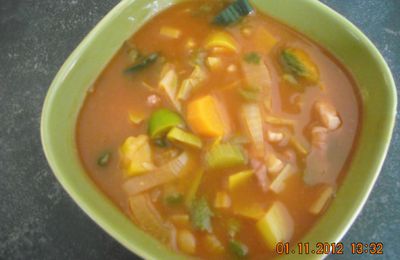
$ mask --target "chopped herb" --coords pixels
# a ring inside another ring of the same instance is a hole
[[[104,154],[103,152],[99,158],[98,157],[97,164],[102,167],[103,167],[107,166],[110,160],[111,156],[111,152],[104,152]]]
[[[194,200],[191,208],[190,217],[193,227],[198,230],[211,232],[212,227],[211,224],[211,217],[213,216],[213,212],[211,210],[205,197],[203,197],[197,200]]]
[[[247,53],[244,57],[244,59],[247,63],[256,64],[260,64],[261,60],[261,58],[259,54],[255,52],[249,52],[251,53]]]
[[[244,99],[247,101],[258,101],[260,96],[260,90],[255,88],[239,88],[238,91],[239,95]]]
[[[146,68],[152,64],[156,62],[160,55],[158,54],[160,53],[152,53],[147,56],[143,57],[134,65],[130,67],[125,70],[125,73],[135,73],[142,70]]]
[[[241,223],[236,219],[235,219],[232,218],[227,221],[227,225],[228,235],[232,238],[234,238],[239,231],[240,231],[241,227]]]
[[[248,254],[248,247],[242,243],[238,241],[234,240],[230,240],[229,243],[229,248],[232,253],[237,257],[239,258],[243,258],[247,256]]]
[[[167,204],[171,206],[175,206],[181,204],[183,202],[183,198],[184,198],[182,193],[174,192],[175,193],[168,194],[165,198],[166,205]]]
[[[242,17],[249,15],[253,10],[253,9],[248,0],[238,0],[231,4],[223,10],[214,18],[213,23],[217,25],[225,26],[230,25],[236,23],[240,21]]]

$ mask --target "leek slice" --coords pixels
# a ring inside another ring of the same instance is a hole
[[[149,119],[148,132],[151,139],[156,139],[161,137],[168,132],[171,128],[184,125],[183,119],[180,116],[180,115],[174,112],[167,109],[160,109],[154,112],[153,112]]]
[[[264,156],[264,139],[262,119],[261,112],[259,106],[256,104],[247,104],[242,107],[242,113],[245,125],[248,133],[257,152],[260,156]]]
[[[208,167],[212,169],[217,169],[226,168],[243,165],[246,163],[246,159],[244,155],[240,146],[228,143],[223,144],[218,144],[212,147],[206,154],[205,159]]]
[[[223,10],[214,18],[213,23],[217,25],[225,26],[230,25],[236,23],[240,21],[242,17],[249,15],[253,10],[253,9],[248,0],[237,0],[237,1],[233,3]]]
[[[232,192],[233,191],[239,187],[246,183],[252,178],[254,174],[253,170],[245,170],[247,171],[242,171],[238,173],[232,174],[234,175],[229,176],[228,182],[230,191]]]
[[[177,74],[175,70],[171,64],[166,64],[163,69],[163,71],[161,79],[159,83],[159,87],[163,89],[167,95],[171,102],[178,111],[182,110],[181,109],[181,105],[179,101],[177,100],[178,84],[178,78]]]
[[[185,144],[191,147],[200,149],[202,146],[202,142],[200,138],[177,127],[174,127],[169,131],[167,135],[167,139],[173,142],[177,142],[180,143]]]
[[[187,100],[192,92],[205,80],[207,76],[205,72],[200,66],[196,65],[193,71],[189,77],[188,79],[183,80],[177,95],[178,100]]]

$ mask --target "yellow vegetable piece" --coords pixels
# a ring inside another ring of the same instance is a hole
[[[234,206],[234,213],[237,215],[247,218],[255,220],[259,220],[265,213],[265,210],[261,205],[257,204],[252,204],[248,205]]]
[[[136,125],[138,125],[144,121],[145,117],[142,113],[141,115],[139,112],[134,113],[132,112],[130,113],[129,114],[129,121]]]
[[[208,57],[206,61],[206,63],[209,69],[213,71],[215,71],[221,68],[222,66],[222,62],[221,58],[217,57]]]
[[[293,220],[291,216],[285,206],[285,205],[277,201],[273,203],[273,204],[265,215],[257,222],[256,226],[258,230],[263,238],[267,246],[273,251],[275,250],[277,243],[282,242],[286,242],[290,240],[293,234],[294,229],[294,225]]]
[[[187,121],[192,130],[197,134],[209,137],[214,137],[223,136],[225,133],[224,124],[221,118],[221,116],[217,108],[216,100],[211,96],[208,95],[195,100],[189,103],[187,107]]]
[[[254,44],[257,50],[261,52],[269,53],[272,49],[277,43],[278,42],[276,38],[269,32],[264,28],[262,27],[258,27],[254,34],[254,39],[253,37]]]
[[[239,52],[239,48],[237,43],[235,40],[229,33],[220,31],[216,31],[216,32],[211,33],[208,37],[205,44],[205,48],[208,49],[218,48],[222,48],[228,51],[235,52]]]
[[[127,138],[123,144],[120,149],[121,163],[122,168],[126,177],[129,177],[142,174],[151,170],[155,168],[152,161],[152,156],[148,135],[141,135],[137,137],[131,137]]]
[[[229,189],[232,191],[241,186],[245,184],[251,179],[254,174],[253,170],[246,170],[248,171],[243,171],[230,176],[229,177],[228,183],[229,185]]]
[[[177,127],[175,127],[171,129],[167,135],[167,139],[173,142],[180,143],[191,147],[200,149],[202,146],[202,142],[200,138]]]
[[[186,49],[190,50],[194,48],[195,46],[196,48],[196,43],[194,39],[193,38],[189,38],[186,43],[185,46]]]
[[[231,199],[227,192],[221,191],[223,192],[217,192],[216,195],[214,203],[214,207],[217,208],[225,208],[225,209],[230,207],[231,205]]]
[[[192,232],[186,229],[182,230],[179,230],[177,233],[177,242],[179,249],[188,254],[194,254],[196,251],[196,239]]]
[[[190,223],[189,215],[187,214],[175,214],[177,215],[172,215],[170,218],[171,222],[178,227],[188,227]]]
[[[165,26],[163,26],[160,30],[160,34],[166,37],[173,39],[177,39],[181,36],[181,32],[180,30],[173,27]]]

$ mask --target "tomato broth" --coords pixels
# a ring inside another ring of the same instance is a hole
[[[89,175],[104,193],[138,226],[174,250],[206,259],[228,259],[239,257],[262,259],[275,256],[275,245],[279,242],[300,241],[329,206],[347,169],[355,144],[360,123],[361,103],[353,78],[340,62],[321,46],[285,25],[253,9],[247,1],[190,1],[175,5],[151,19],[123,45],[89,90],[78,119],[76,136],[78,150],[83,164]]]

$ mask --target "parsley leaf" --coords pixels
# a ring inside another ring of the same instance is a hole
[[[211,210],[205,197],[202,197],[202,198],[195,200],[192,205],[190,214],[190,218],[192,222],[193,227],[199,230],[211,232],[212,227],[211,226],[211,217],[213,216],[213,212]]]
[[[259,54],[255,52],[249,52],[251,53],[247,53],[244,57],[244,59],[247,63],[256,64],[260,64],[261,60],[261,58]]]

